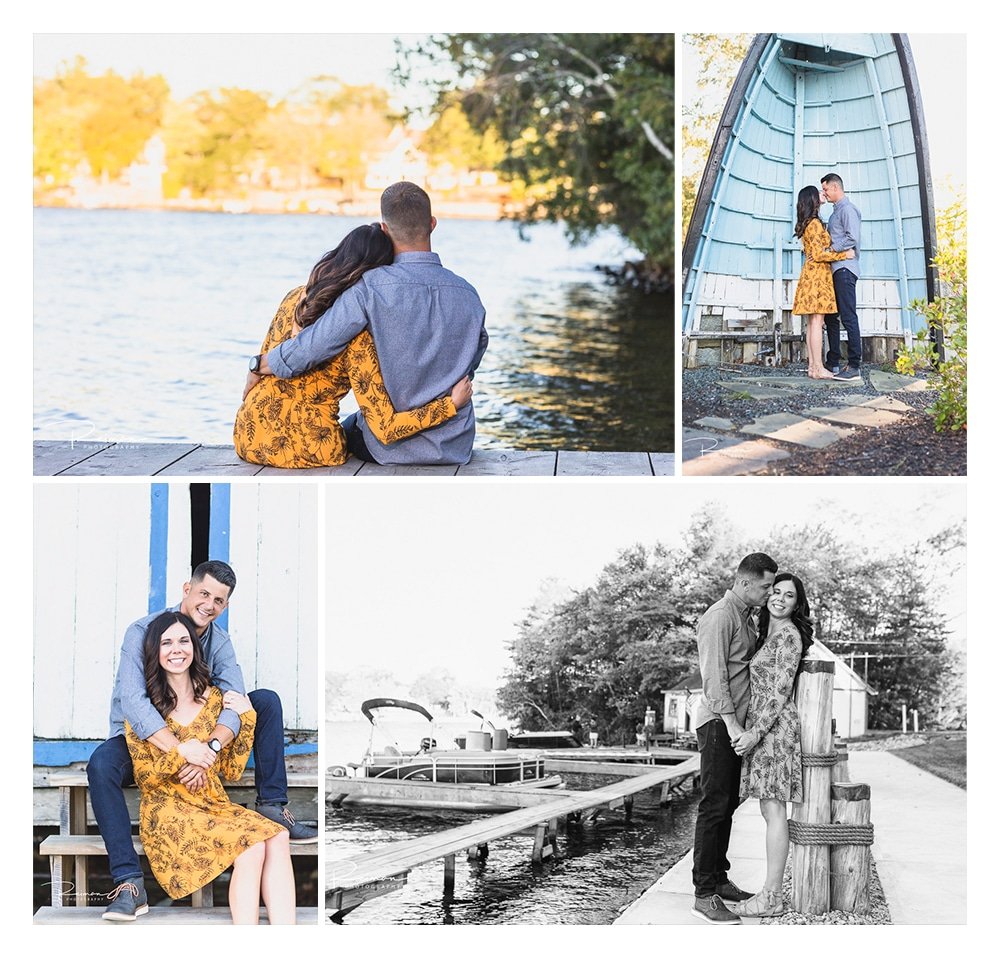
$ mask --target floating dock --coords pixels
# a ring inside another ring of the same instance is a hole
[[[365,463],[352,457],[342,466],[308,469],[282,469],[251,464],[240,459],[232,446],[185,443],[151,443],[45,440],[33,442],[34,475],[75,477],[112,476],[162,476],[195,477],[245,476],[266,477],[296,475],[313,477],[462,476],[555,476],[578,477],[611,476],[675,476],[675,454],[662,452],[599,452],[477,449],[467,465],[406,466]]]
[[[454,892],[455,856],[465,850],[472,861],[485,854],[490,842],[525,831],[533,831],[535,836],[531,861],[540,862],[555,853],[559,820],[593,820],[603,811],[623,808],[627,817],[631,814],[633,796],[643,790],[661,786],[661,802],[667,800],[684,781],[695,779],[700,772],[700,759],[696,754],[677,766],[633,766],[630,773],[626,764],[616,764],[612,772],[626,776],[622,781],[590,791],[574,791],[562,789],[505,789],[533,793],[532,805],[430,835],[388,844],[381,848],[369,849],[345,859],[327,863],[326,905],[328,914],[335,917],[351,910],[364,902],[402,887],[411,869],[444,858],[444,883],[446,896]],[[395,788],[401,805],[436,783],[380,782],[381,788]],[[327,793],[335,798],[340,784],[350,780],[327,778]],[[493,789],[493,786],[449,786],[454,789]]]

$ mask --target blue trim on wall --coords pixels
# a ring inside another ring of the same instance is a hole
[[[169,485],[164,483],[153,483],[150,488],[149,578],[148,612],[153,613],[166,608],[167,549],[169,509]]]
[[[92,753],[103,740],[36,740],[33,744],[33,764],[37,766],[48,766],[55,767],[64,766],[77,762],[88,761]],[[317,743],[305,743],[285,744],[285,755],[315,754],[318,750]],[[247,767],[253,767],[252,755]]]

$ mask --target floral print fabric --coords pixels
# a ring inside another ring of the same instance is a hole
[[[166,753],[139,738],[126,721],[126,739],[133,762],[135,780],[140,792],[139,834],[152,870],[159,883],[172,899],[179,899],[208,884],[229,867],[244,850],[281,832],[283,827],[250,810],[230,802],[219,777],[235,782],[243,773],[252,748],[256,715],[252,710],[242,714],[240,734],[220,752],[204,789],[192,793],[175,779],[185,761],[176,748]],[[167,727],[182,742],[194,738],[208,742],[222,710],[222,692],[214,686],[207,691],[207,702],[188,726],[181,726],[168,716]]]
[[[792,698],[793,686],[801,655],[802,645],[798,631],[790,622],[776,629],[767,639],[750,662],[751,696],[746,728],[757,732],[760,737],[757,745],[744,757],[741,776],[740,796],[798,802],[803,800],[802,771],[799,716]]]
[[[342,353],[320,366],[292,380],[266,376],[252,388],[236,414],[234,426],[234,447],[240,458],[254,463],[285,468],[306,468],[341,465],[348,459],[345,434],[338,420],[339,401],[353,388],[359,407],[375,438],[388,445],[452,418],[457,412],[450,396],[442,397],[412,411],[396,412],[386,390],[371,333],[365,330],[353,339]],[[295,335],[294,309],[306,287],[294,289],[281,302],[262,345],[262,354]]]
[[[792,311],[794,315],[832,314],[838,312],[831,271],[829,263],[846,259],[846,252],[833,252],[829,250],[832,239],[819,218],[814,218],[807,225],[801,240],[806,259],[801,271],[795,293]]]

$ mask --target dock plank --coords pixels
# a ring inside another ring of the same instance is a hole
[[[203,446],[196,448],[187,455],[161,470],[157,475],[170,476],[213,476],[236,475],[253,476],[259,474],[264,467],[240,459],[232,446]]]
[[[676,473],[676,455],[673,453],[650,453],[650,458],[653,470],[653,474],[657,476],[668,476],[673,477]]]
[[[198,448],[198,444],[172,443],[117,443],[61,472],[61,476],[153,476]]]
[[[556,472],[557,453],[545,451],[489,450],[474,451],[471,462],[458,468],[457,476],[554,476]]]
[[[565,796],[566,792],[555,788],[510,787],[486,785],[459,785],[437,782],[415,782],[327,776],[327,802],[343,795],[346,801],[365,799],[400,800],[402,789],[417,802],[426,801],[438,804],[453,803],[459,807],[480,803],[493,806],[498,809],[534,807],[545,804]]]
[[[200,908],[182,906],[151,906],[149,912],[136,921],[136,925],[195,924],[233,924],[229,908],[218,907]],[[102,920],[103,906],[69,907],[44,906],[35,913],[33,920],[34,924],[75,925],[104,925],[113,924]],[[296,907],[296,923],[302,925],[317,925],[319,921],[319,908]],[[260,924],[267,924],[266,909],[260,908]]]
[[[644,452],[588,452],[558,451],[556,476],[652,476],[653,472],[649,454]]]
[[[374,463],[365,463],[356,475],[366,478],[377,477],[408,476],[454,476],[460,468],[456,465],[407,465],[395,464],[385,465]]]
[[[34,475],[54,476],[71,467],[110,447],[114,443],[108,442],[75,442],[56,440],[38,440],[33,443],[33,457]]]

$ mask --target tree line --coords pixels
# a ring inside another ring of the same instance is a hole
[[[964,704],[964,681],[958,656],[949,646],[950,628],[936,601],[945,556],[964,547],[964,527],[948,528],[914,549],[872,552],[846,542],[825,524],[779,527],[765,543],[741,541],[716,507],[708,507],[694,516],[679,546],[629,547],[606,565],[593,584],[554,604],[532,606],[520,624],[510,649],[512,662],[497,696],[500,710],[525,729],[564,728],[598,731],[604,741],[630,741],[648,706],[662,716],[663,692],[697,670],[697,619],[730,587],[740,558],[751,551],[767,551],[783,569],[798,574],[806,586],[817,638],[840,656],[868,653],[867,681],[879,693],[869,698],[869,726],[874,728],[898,726],[901,704],[920,711],[922,724],[933,722],[940,708]]]

